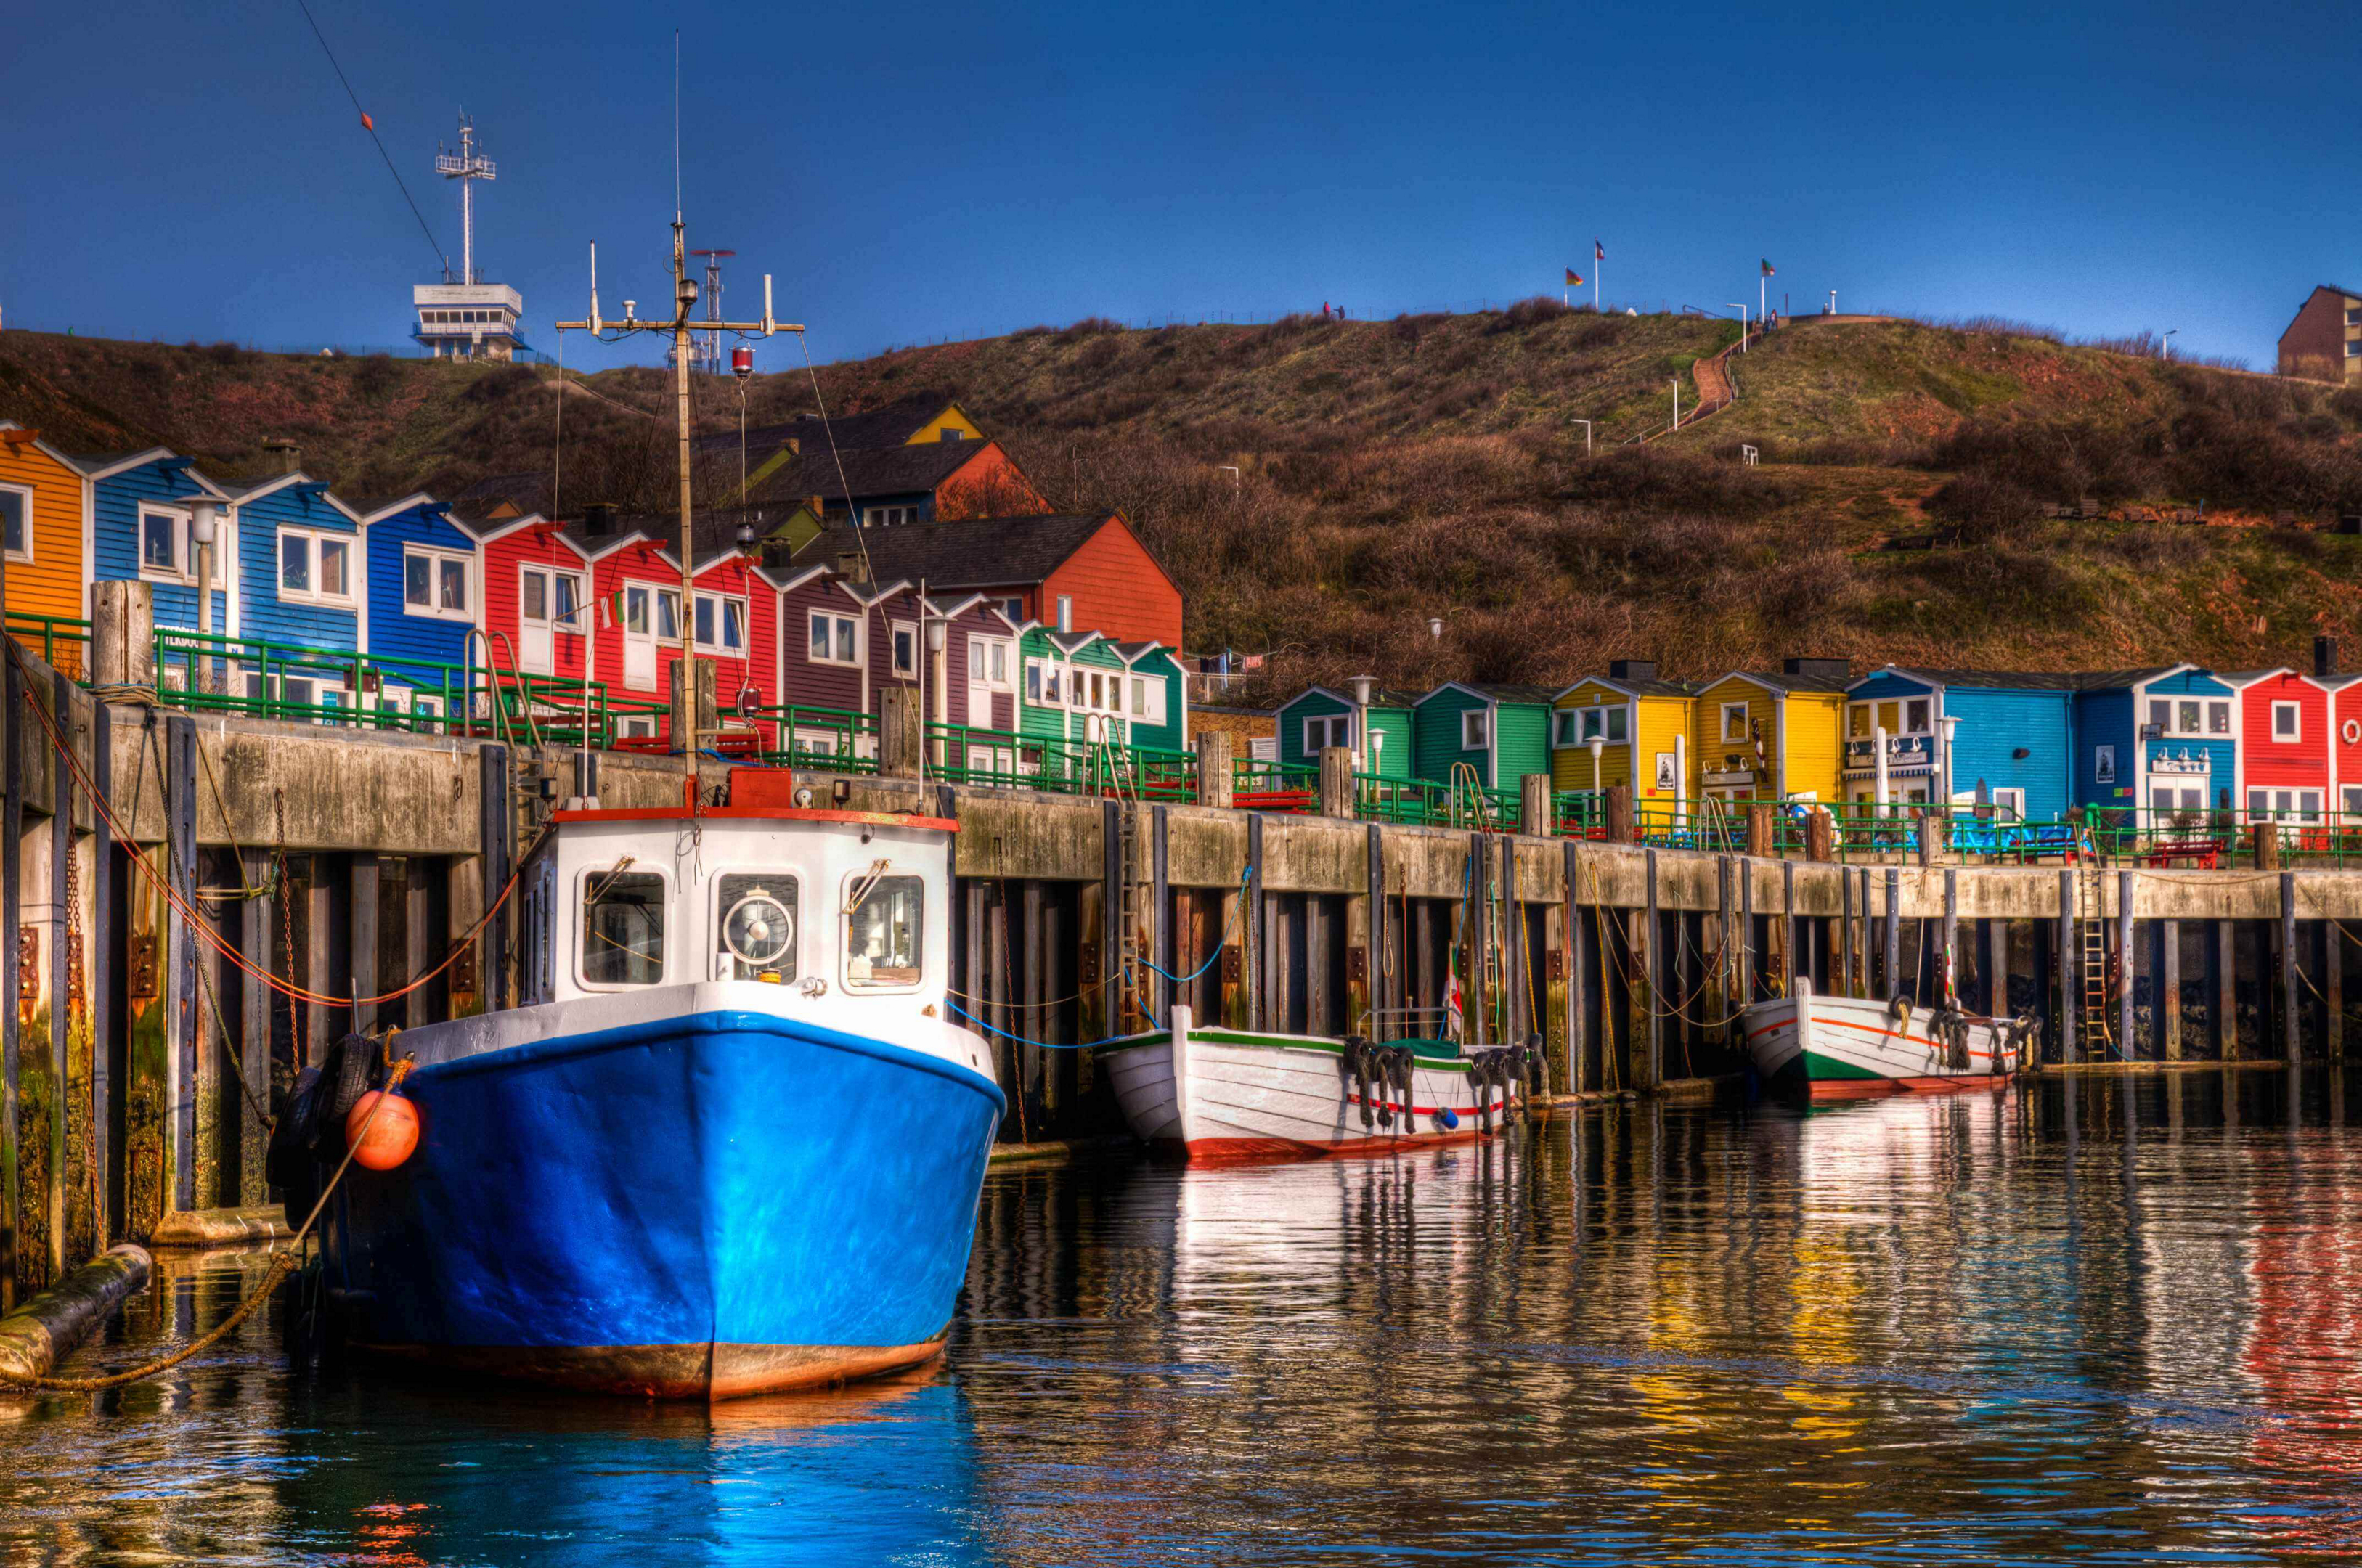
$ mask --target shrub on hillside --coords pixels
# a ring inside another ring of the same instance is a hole
[[[1056,341],[1062,344],[1070,344],[1101,335],[1121,333],[1124,329],[1120,323],[1100,316],[1090,316],[1080,319],[1056,334]]]
[[[1517,302],[1493,316],[1485,329],[1488,335],[1526,329],[1571,314],[1571,309],[1563,301],[1537,294]]]
[[[1980,469],[1961,474],[1937,489],[1924,503],[1926,513],[1960,525],[1965,541],[1978,543],[1991,540],[2006,528],[2033,520],[2040,513],[2041,502],[2035,495],[2005,478]]]
[[[1783,504],[1792,498],[1794,487],[1755,468],[1648,447],[1629,447],[1592,458],[1566,462],[1558,477],[1558,499],[1638,511],[1754,514]]]

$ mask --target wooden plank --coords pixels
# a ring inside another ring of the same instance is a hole
[[[1563,845],[1566,933],[1566,999],[1567,1072],[1565,1080],[1570,1092],[1587,1092],[1591,1088],[1591,998],[1595,988],[1591,978],[1591,953],[1586,942],[1587,913],[1578,896],[1579,851],[1575,841]]]
[[[14,657],[0,657],[0,726],[6,734],[6,778],[0,778],[0,1310],[13,1305],[20,1297],[19,1275],[28,1260],[17,1255],[25,1200],[20,1189],[24,1164],[18,1145],[21,1053],[20,1018],[19,933],[22,925],[21,866],[28,731],[19,664]]]
[[[480,856],[481,864],[484,909],[490,909],[508,880],[513,868],[514,801],[510,751],[503,745],[484,745],[480,754]],[[509,938],[513,911],[506,908],[488,925],[480,950],[482,965],[481,987],[488,1009],[496,1010],[513,1006],[513,988],[509,982]]]
[[[1267,1028],[1264,1015],[1266,987],[1261,973],[1266,966],[1267,924],[1264,886],[1264,814],[1258,812],[1248,813],[1248,865],[1244,909],[1242,912],[1244,950],[1241,966],[1242,1001],[1247,1029]]]
[[[201,1150],[198,1142],[199,1111],[197,942],[189,922],[176,911],[167,912],[166,1010],[167,1048],[171,1072],[171,1115],[172,1191],[174,1207],[184,1211],[199,1207]],[[165,719],[167,768],[165,795],[167,873],[183,909],[194,909],[196,778],[194,723],[189,716],[175,714]]]
[[[1633,928],[1630,943],[1632,953],[1632,972],[1638,981],[1633,1004],[1635,1011],[1646,1015],[1641,1041],[1645,1055],[1635,1087],[1652,1089],[1663,1082],[1663,1048],[1660,999],[1662,977],[1660,931],[1660,888],[1658,852],[1652,848],[1646,851],[1646,905],[1644,921]]]
[[[1959,1006],[1959,988],[1958,942],[1959,933],[1957,868],[1946,867],[1944,873],[1944,906],[1941,950],[1938,960],[1940,966],[1939,990],[1946,1006]]]
[[[378,1005],[367,999],[378,994],[381,896],[381,860],[375,854],[356,854],[348,857],[346,879],[347,920],[350,954],[345,994],[355,999],[349,1014],[353,1031],[366,1032],[376,1025]]]
[[[1500,837],[1500,877],[1505,943],[1505,981],[1507,987],[1507,1029],[1506,1043],[1523,1043],[1531,1031],[1529,1018],[1530,980],[1527,953],[1527,931],[1523,908],[1518,900],[1516,840]]]
[[[2116,941],[2120,988],[2117,1032],[2119,1046],[2125,1061],[2137,1060],[2138,1053],[2135,1027],[2135,998],[2138,946],[2135,917],[2135,874],[2130,871],[2119,871],[2117,890],[2118,916]]]
[[[2155,922],[2158,946],[2157,984],[2158,1049],[2163,1060],[2179,1061],[2184,1057],[2180,971],[2181,928],[2179,921],[2166,920]]]
[[[124,1190],[120,1154],[122,1145],[122,1091],[127,1084],[120,1012],[114,999],[119,966],[118,952],[128,929],[119,909],[122,889],[115,863],[113,831],[103,815],[93,810],[86,936],[93,1050],[92,1077],[94,1160],[99,1173],[99,1209],[93,1225],[101,1247],[121,1239]],[[93,703],[92,778],[102,798],[114,795],[112,709],[105,703]]]
[[[1021,883],[1021,938],[1017,956],[1020,1014],[1016,1031],[1031,1041],[1047,1041],[1045,1005],[1051,999],[1044,974],[1047,953],[1043,941],[1044,887],[1039,878],[1027,878]],[[1042,1096],[1046,1112],[1056,1112],[1054,1089],[1043,1069],[1043,1054],[1037,1046],[1021,1046],[1025,1063],[1025,1077],[1032,1090]]]
[[[2213,1027],[2219,1058],[2224,1061],[2238,1061],[2241,1052],[2236,1013],[2236,955],[2235,927],[2230,920],[2218,920],[2213,922],[2214,950],[2210,992]]]
[[[2280,993],[2284,1056],[2291,1072],[2301,1065],[2301,1010],[2299,990],[2301,951],[2297,940],[2295,872],[2283,870],[2279,874]],[[2292,1082],[2290,1094],[2296,1093]]]
[[[1890,999],[1901,993],[1901,963],[1900,874],[1898,868],[1889,867],[1886,873],[1883,942],[1883,980],[1886,996]]]
[[[2075,972],[2078,945],[2075,939],[2076,897],[2076,873],[2070,869],[2058,872],[2058,905],[2054,939],[2054,954],[2058,996],[2058,1019],[2062,1064],[2071,1065],[2080,1061],[2079,1020],[2081,999]]]
[[[239,1158],[237,1202],[241,1205],[261,1204],[269,1198],[264,1167],[270,1130],[250,1110],[248,1101],[267,1110],[270,1103],[272,1053],[272,989],[250,969],[239,974],[237,1059],[244,1089],[237,1101]],[[241,903],[238,932],[239,952],[249,966],[273,973],[279,966],[273,960],[272,923],[277,897],[270,889],[270,859],[267,850],[242,850],[240,867],[247,885],[265,891]]]

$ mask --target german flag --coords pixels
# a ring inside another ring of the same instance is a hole
[[[1565,284],[1570,287],[1582,285],[1585,281],[1580,274],[1571,268],[1566,268],[1565,272]]]

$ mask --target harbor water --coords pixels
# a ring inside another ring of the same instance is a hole
[[[989,1176],[970,1275],[944,1363],[926,1375],[828,1394],[690,1408],[559,1396],[371,1366],[299,1368],[281,1349],[282,1302],[164,1380],[103,1396],[0,1402],[0,1562],[385,1563],[983,1563],[2283,1562],[2351,1554],[2362,1529],[2362,1070],[2324,1069],[2290,1088],[2272,1071],[2047,1080],[2021,1089],[1829,1107],[1609,1105],[1455,1151],[1282,1166],[1187,1170],[1127,1159]],[[128,1364],[219,1320],[259,1274],[253,1253],[176,1260],[67,1371]]]

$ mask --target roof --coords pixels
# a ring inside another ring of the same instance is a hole
[[[1492,703],[1529,704],[1546,706],[1552,704],[1556,694],[1548,688],[1521,685],[1449,681],[1418,697],[1414,705],[1425,702],[1447,689],[1458,690],[1480,697]]]
[[[550,474],[542,470],[489,476],[474,482],[449,498],[455,513],[485,518],[503,502],[520,513],[546,513],[549,502]]]
[[[747,451],[768,454],[792,442],[807,452],[827,452],[832,443],[838,453],[877,450],[906,445],[924,426],[955,403],[948,392],[929,391],[911,393],[875,409],[831,416],[824,422],[814,414],[748,430],[745,437]],[[740,438],[736,431],[700,438],[696,445],[702,450],[737,453]],[[955,447],[966,442],[942,443]]]
[[[1374,686],[1369,708],[1409,711],[1417,706],[1419,694]],[[1346,706],[1352,706],[1354,700],[1350,690],[1317,684],[1308,687],[1280,706],[1284,710],[1308,696],[1320,695]]]
[[[1113,512],[858,528],[841,525],[825,528],[792,557],[797,567],[833,563],[839,554],[866,550],[874,581],[925,580],[933,591],[1043,582],[1102,527],[1122,520]]]
[[[1763,671],[1730,671],[1718,678],[1717,681],[1736,678],[1749,680],[1781,693],[1811,692],[1844,694],[1852,684],[1852,679]],[[1702,692],[1710,683],[1703,683],[1696,689]]]
[[[1554,702],[1577,688],[1585,685],[1596,685],[1637,697],[1690,698],[1704,690],[1704,682],[1670,680],[1658,679],[1630,679],[1595,675],[1584,677],[1553,695]]]
[[[797,499],[815,495],[834,502],[933,491],[991,444],[980,441],[959,441],[832,452],[809,447],[750,486],[749,501]]]
[[[1894,674],[1932,685],[1981,690],[2021,690],[2063,691],[2099,691],[2129,688],[2189,667],[2169,666],[2088,672],[2026,672],[1950,669],[1890,666],[1849,682],[1848,690],[1881,674]]]

